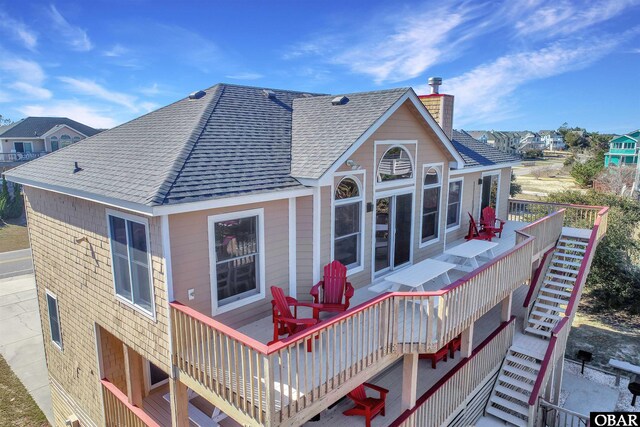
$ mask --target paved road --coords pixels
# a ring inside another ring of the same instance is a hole
[[[43,343],[34,276],[30,274],[0,279],[0,353],[5,359],[52,424],[53,420],[52,406]]]
[[[21,275],[30,274],[33,272],[33,268],[31,254],[31,249],[23,249],[25,250],[20,250],[9,252],[0,253],[0,279]]]

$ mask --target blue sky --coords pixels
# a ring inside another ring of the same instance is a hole
[[[602,132],[623,133],[640,127],[640,0],[515,0],[499,2],[441,0],[424,2],[330,1],[190,1],[110,0],[37,2],[0,0],[0,114],[15,120],[30,115],[64,115],[96,127],[111,127],[176,100],[191,92],[221,82],[338,94],[411,85],[419,94],[428,92],[427,77],[436,75],[444,78],[442,91],[456,96],[454,127],[468,129],[553,129],[566,122]]]

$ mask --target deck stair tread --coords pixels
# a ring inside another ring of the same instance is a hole
[[[564,244],[579,245],[585,247],[589,246],[588,245],[588,241],[584,241],[575,239],[566,239],[560,238],[559,242],[557,243]]]
[[[571,293],[553,289],[547,286],[546,286],[541,289],[541,292],[551,293],[552,294],[563,297],[569,298],[571,297]]]
[[[534,304],[534,308],[541,308],[554,311],[558,313],[565,311],[560,307],[550,305],[537,301]]]
[[[568,266],[578,267],[578,269],[581,265],[581,263],[574,262],[565,260],[559,260],[554,258],[551,263],[560,264],[565,267]]]
[[[567,227],[563,227],[561,237],[568,237],[588,240],[591,235],[591,230],[578,228]]]
[[[499,382],[511,385],[512,386],[516,387],[522,390],[525,390],[530,393],[533,388],[533,384],[531,383],[524,382],[513,377],[508,376],[504,375],[500,375],[498,379]]]
[[[574,286],[573,284],[561,283],[554,280],[545,280],[542,282],[546,285],[560,287],[562,288],[571,290]]]
[[[510,396],[519,400],[523,402],[527,402],[529,398],[529,396],[521,392],[511,388],[507,388],[507,387],[501,385],[497,385],[495,389],[498,392],[505,395]]]
[[[550,277],[556,279],[568,281],[575,282],[577,278],[575,277],[568,276],[555,274],[556,273],[547,273],[545,277]]]
[[[538,299],[542,299],[548,301],[552,301],[552,302],[564,305],[568,304],[567,303],[567,301],[549,296],[545,295],[540,295],[539,294]]]
[[[554,266],[550,266],[549,270],[552,271],[556,271],[560,272],[577,274],[577,270],[574,270],[561,267]]]
[[[563,251],[569,251],[583,253],[583,255],[586,251],[587,250],[581,247],[571,246],[564,245],[560,245],[556,247],[556,251],[560,250]]]
[[[530,327],[525,328],[525,330],[526,332],[538,335],[545,337],[550,337],[551,335],[551,331],[544,331],[536,328]]]
[[[538,376],[528,371],[523,370],[518,368],[511,365],[503,365],[503,370],[522,377],[528,379],[532,381],[535,381],[537,377]]]
[[[563,317],[547,312],[542,312],[537,310],[533,310],[531,314],[537,316],[545,318],[551,318],[555,320],[559,320]]]
[[[527,427],[527,421],[525,420],[510,414],[492,406],[486,408],[486,412],[496,417],[513,425],[520,427]]]
[[[534,370],[539,371],[541,366],[540,364],[537,364],[526,359],[517,357],[512,355],[507,355],[506,360],[512,364],[519,364],[526,367]]]
[[[534,319],[530,318],[528,321],[529,324],[537,325],[542,327],[551,328],[555,327],[557,323],[556,321],[548,322],[546,322],[542,320]]]
[[[506,399],[496,396],[492,396],[491,401],[493,403],[525,416],[528,416],[528,408],[511,400]]]
[[[572,259],[581,260],[585,257],[582,255],[575,255],[566,253],[562,252],[564,253],[556,253],[554,257],[554,260],[556,260],[560,257]]]

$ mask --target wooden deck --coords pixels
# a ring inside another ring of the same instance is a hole
[[[240,332],[258,341],[266,344],[273,339],[273,325],[272,318],[268,316],[236,329]],[[499,244],[493,251],[495,256],[497,256],[512,248],[515,244],[515,231],[526,225],[526,223],[513,221],[509,221],[505,224],[501,239],[496,237],[493,241]],[[350,302],[351,308],[370,300],[380,295],[378,292],[370,291],[369,287],[384,281],[384,277],[374,282],[370,285],[357,289]],[[436,280],[426,283],[424,287],[426,291],[434,291],[440,289],[446,285],[440,280]],[[450,270],[449,275],[452,282],[464,276],[468,272],[460,270]],[[298,317],[312,317],[311,309],[303,307],[298,309]],[[446,243],[445,250],[450,249],[466,242],[465,238]],[[432,258],[440,260],[446,260],[447,256],[442,253]],[[234,327],[231,323],[229,326]]]

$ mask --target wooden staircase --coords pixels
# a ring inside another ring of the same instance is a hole
[[[541,366],[541,359],[536,355],[523,348],[512,346],[509,350],[505,359],[486,408],[486,413],[498,418],[510,424],[518,426],[527,426],[529,410],[529,399]]]
[[[550,337],[553,329],[564,315],[568,303],[571,296],[588,243],[588,236],[584,235],[583,230],[577,230],[565,227],[553,254],[551,262],[545,274],[542,284],[529,315],[525,329],[527,333],[545,338]]]

